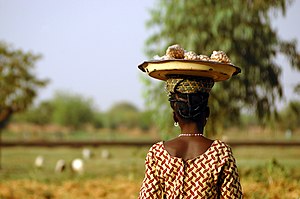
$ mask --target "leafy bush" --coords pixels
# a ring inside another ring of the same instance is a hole
[[[293,130],[300,127],[300,121],[299,123],[300,113],[300,101],[292,101],[281,111],[280,116],[280,123],[282,128],[285,129],[289,129]]]
[[[132,128],[138,126],[139,112],[139,110],[133,105],[127,102],[120,102],[111,107],[111,108],[105,115],[105,126],[109,128],[114,129],[120,127]]]
[[[262,166],[256,167],[254,167],[250,169],[246,169],[242,172],[242,176],[246,178],[250,178],[257,182],[262,182],[266,184],[267,185],[271,184],[275,181],[277,180],[289,178],[291,175],[291,170],[288,169],[283,165],[278,162],[275,158],[266,164]]]
[[[51,102],[53,106],[53,113],[52,118],[53,122],[58,124],[60,125],[73,127],[77,129],[88,123],[90,123],[94,121],[95,113],[95,107],[92,100],[90,99],[83,98],[82,96],[65,92],[60,91],[55,94],[54,98]]]
[[[25,112],[19,113],[15,115],[14,114],[13,120],[17,122],[23,122],[35,124],[42,125],[48,124],[52,122],[52,116],[54,107],[53,106],[49,101],[43,101],[45,102],[41,102],[39,105],[32,107],[31,107]]]

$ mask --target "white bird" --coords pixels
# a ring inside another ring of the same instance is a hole
[[[105,150],[102,150],[101,157],[104,159],[109,159],[111,157],[110,153],[107,149],[103,149]]]
[[[38,168],[42,168],[44,164],[44,157],[42,156],[37,156],[35,160],[35,166]]]
[[[55,168],[55,172],[59,172],[59,173],[63,172],[66,168],[66,164],[65,160],[61,159],[57,161]]]
[[[77,173],[83,173],[84,169],[84,163],[82,159],[78,158],[76,159],[74,159],[71,163],[71,167],[72,171],[76,172]]]
[[[83,148],[82,154],[84,159],[90,159],[91,158],[93,154],[91,150],[86,148],[84,150]]]

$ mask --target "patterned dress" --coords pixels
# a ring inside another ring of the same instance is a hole
[[[242,190],[235,161],[230,147],[220,140],[215,140],[207,151],[200,155],[192,159],[184,160],[178,157],[174,157],[169,154],[164,147],[163,142],[158,142],[151,147],[147,155],[145,163],[146,170],[144,179],[139,194],[139,199],[156,199],[160,198],[175,199],[208,199],[223,198],[238,199],[242,198]]]

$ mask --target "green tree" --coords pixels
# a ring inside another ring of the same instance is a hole
[[[154,8],[150,10],[151,18],[146,24],[153,32],[146,42],[146,53],[150,58],[157,54],[163,55],[168,46],[174,44],[179,44],[187,50],[191,50],[200,54],[210,55],[213,50],[221,50],[227,53],[233,63],[242,69],[242,74],[227,81],[216,83],[211,93],[210,101],[211,113],[208,125],[210,133],[221,132],[224,123],[229,120],[238,122],[241,108],[255,109],[260,121],[265,121],[276,109],[276,101],[281,99],[283,94],[282,87],[280,80],[281,70],[283,66],[279,66],[276,62],[276,56],[283,55],[289,62],[291,67],[297,70],[300,70],[300,56],[296,49],[296,40],[286,41],[281,39],[271,24],[272,17],[281,14],[285,15],[287,8],[292,2],[284,0],[272,1],[262,1],[258,0],[246,1],[235,0],[225,1],[206,0],[202,1],[194,0],[185,1],[175,0],[159,0]],[[163,93],[162,84],[155,84],[150,80],[145,79],[146,95],[146,99],[150,107],[154,110],[156,121],[162,124],[161,128],[171,125],[165,121],[172,121],[164,111],[168,105]],[[166,133],[171,129],[165,129]]]
[[[152,128],[153,124],[151,117],[152,116],[151,111],[147,110],[145,110],[141,112],[140,111],[138,123],[138,127],[143,130],[146,131]]]
[[[72,127],[76,129],[80,128],[84,125],[89,123],[93,123],[95,116],[96,111],[95,106],[93,103],[92,99],[88,99],[81,96],[77,94],[65,92],[63,91],[57,91],[54,96],[54,97],[51,101],[53,109],[53,113],[52,118],[53,122],[58,124],[60,125]]]
[[[48,80],[44,80],[37,78],[34,72],[34,68],[36,63],[41,57],[41,55],[37,55],[30,52],[25,52],[19,49],[15,49],[5,43],[0,41],[0,129],[4,128],[13,114],[17,112],[23,111],[32,103],[35,98],[37,94],[37,90],[47,85]]]
[[[283,130],[289,129],[291,130],[295,130],[295,129],[300,127],[300,101],[290,101],[288,105],[281,111],[279,115],[280,119],[280,125]]]
[[[128,102],[120,102],[118,103],[117,103],[110,108],[106,114],[106,126],[113,129],[116,128],[121,127],[125,127],[130,128],[138,126],[139,114],[139,110],[132,104]]]
[[[52,103],[49,101],[42,101],[36,106],[31,107],[29,108],[25,111],[21,113],[17,114],[14,115],[13,120],[15,122],[24,122],[36,124],[40,125],[51,124],[52,122],[52,117],[54,108],[53,107]]]

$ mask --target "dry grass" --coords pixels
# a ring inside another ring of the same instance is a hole
[[[246,181],[242,181],[244,195],[244,199],[299,199],[300,197],[300,181],[294,180],[290,181],[292,180],[280,179],[282,180],[278,180],[270,182],[269,181],[265,182]]]
[[[0,198],[3,199],[74,199],[92,199],[96,198],[107,199],[121,199],[119,198],[130,199],[137,198],[140,185],[140,181],[136,180],[130,180],[122,178],[111,179],[76,181],[66,181],[60,184],[48,184],[40,182],[27,180],[12,180],[0,184]],[[244,192],[244,199],[299,199],[300,195],[300,181],[288,181],[283,179],[278,181],[262,183],[264,182],[246,181],[242,181]]]
[[[114,180],[97,180],[75,181],[66,181],[61,184],[48,184],[40,182],[27,180],[14,180],[5,182],[0,185],[0,198],[7,199],[70,199],[92,199],[96,198],[111,199],[118,199],[123,198],[130,199],[137,198],[137,195],[139,187],[139,183],[135,181],[131,181],[127,179],[116,179]]]

